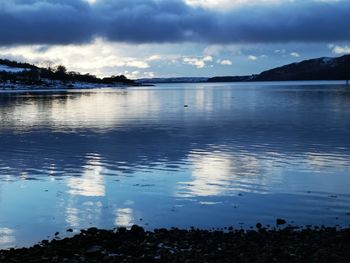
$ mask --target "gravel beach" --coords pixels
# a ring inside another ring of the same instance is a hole
[[[56,239],[51,241],[45,240],[30,248],[11,249],[0,251],[0,262],[4,263],[11,262],[103,262],[224,262],[350,262],[350,229],[322,228],[316,229],[306,228],[298,230],[290,227],[278,230],[266,229],[257,224],[257,229],[248,231],[229,228],[224,231],[214,231],[192,229],[188,230],[172,229],[157,229],[151,232],[145,230],[141,227],[135,225],[129,230],[122,228],[114,230],[102,230],[94,228],[83,230],[72,238]]]

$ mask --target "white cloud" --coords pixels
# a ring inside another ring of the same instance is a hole
[[[249,5],[270,5],[274,4],[274,5],[283,3],[287,2],[291,2],[291,0],[185,0],[186,4],[194,7],[198,7],[208,9],[212,9],[224,11],[226,10]]]
[[[148,56],[147,61],[153,61],[162,60],[162,56],[158,55],[153,55],[149,57]]]
[[[52,61],[55,65],[60,64],[66,65],[69,71],[77,71],[83,73],[88,73],[95,74],[99,76],[103,76],[116,75],[120,68],[127,68],[146,69],[150,67],[149,62],[162,58],[158,55],[152,55],[150,56],[147,54],[149,46],[145,47],[138,45],[133,46],[124,44],[108,42],[102,39],[95,39],[93,42],[82,45],[54,45],[50,46],[42,45],[11,46],[7,47],[0,47],[0,57],[9,58],[15,60],[27,62],[43,66],[43,61]],[[135,55],[135,57],[131,57],[130,55]]]
[[[298,2],[302,2],[305,0],[248,0],[185,0],[186,4],[194,7],[198,7],[208,9],[212,9],[216,10],[225,11],[232,9],[237,8],[244,6],[255,6],[278,5],[288,3]],[[345,0],[308,0],[311,2],[316,2],[335,3],[340,2]]]
[[[217,63],[223,65],[228,65],[226,66],[232,65],[232,62],[230,60],[226,59],[222,60],[218,60]]]
[[[136,71],[130,71],[126,70],[122,72],[119,72],[118,75],[120,75],[121,74],[126,76],[127,78],[132,79],[149,78],[153,78],[155,77],[155,73],[153,72],[145,71],[134,70]]]
[[[206,66],[207,62],[211,62],[213,61],[213,57],[211,56],[206,56],[202,58],[198,58],[188,57],[183,58],[183,63],[186,64],[190,65],[195,66],[198,68],[204,68]]]
[[[54,65],[62,64],[66,66],[69,71],[77,71],[83,74],[90,73],[100,77],[123,74],[128,70],[128,76],[134,78],[133,71],[140,71],[137,77],[145,77],[144,72],[150,72],[147,77],[171,75],[187,75],[188,70],[181,71],[181,64],[187,64],[192,65],[196,68],[210,67],[210,63],[214,61],[214,56],[203,52],[203,56],[197,52],[203,50],[207,47],[195,44],[189,44],[185,46],[180,44],[151,44],[137,45],[118,43],[113,43],[99,38],[87,44],[77,45],[33,45],[11,46],[0,47],[0,57],[20,61],[32,63],[41,66],[46,66],[43,61],[52,61]],[[175,66],[180,70],[174,73]]]
[[[82,0],[92,5],[96,3],[98,1],[96,0]]]
[[[141,74],[140,75],[140,71],[133,71],[131,72],[127,70],[126,70],[123,72],[118,73],[118,75],[123,75],[130,79],[135,79],[139,78]]]
[[[202,59],[192,58],[184,58],[183,61],[186,64],[192,65],[198,67],[196,68],[201,68],[205,67],[206,64],[205,63]]]
[[[130,67],[138,68],[143,69],[149,68],[149,64],[146,62],[145,61],[133,60],[134,61],[129,61],[125,63],[125,66]]]
[[[203,59],[203,61],[208,62],[212,62],[213,61],[213,57],[211,56],[205,56]]]
[[[248,58],[250,60],[254,61],[258,59],[259,58],[253,55],[249,55]]]
[[[296,52],[291,52],[290,55],[294,57],[298,57],[296,58],[300,57],[300,54]]]
[[[336,54],[350,54],[350,46],[344,45],[346,46],[333,45],[329,45],[329,48],[331,48],[333,53]]]

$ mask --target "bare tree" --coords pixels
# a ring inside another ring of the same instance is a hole
[[[66,74],[67,72],[67,70],[65,66],[63,65],[58,65],[55,70],[56,73],[62,74]]]
[[[46,61],[42,61],[40,64],[49,71],[51,72],[53,71],[54,63],[53,61],[49,60],[44,60]]]

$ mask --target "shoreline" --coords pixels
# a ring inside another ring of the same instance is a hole
[[[350,257],[350,228],[344,229],[337,229],[333,227],[308,228],[298,229],[294,227],[289,227],[278,229],[268,229],[263,227],[258,223],[255,230],[246,230],[229,228],[225,230],[202,230],[193,228],[188,230],[183,230],[176,228],[147,231],[136,225],[132,226],[130,230],[123,228],[108,230],[89,228],[72,237],[60,239],[57,232],[56,238],[50,241],[45,240],[29,248],[13,248],[6,250],[0,250],[0,262],[21,262],[25,258],[25,262],[156,262],[348,262]]]
[[[292,85],[300,83],[304,83],[311,86],[318,85],[342,85],[346,86],[349,85],[339,80],[307,80],[303,81],[295,80],[289,81],[246,81],[236,82],[238,81],[218,82],[146,82],[131,84],[126,84],[121,83],[109,84],[93,83],[85,82],[77,82],[73,84],[65,84],[60,82],[52,83],[48,83],[36,85],[31,85],[15,83],[0,83],[0,92],[4,93],[5,92],[45,91],[65,91],[87,89],[109,88],[113,87],[114,88],[141,87],[153,87],[160,84],[217,84],[230,83],[237,84],[237,83],[245,85],[246,84],[258,84],[279,85],[283,83],[287,85]]]
[[[70,91],[86,89],[114,88],[140,87],[144,87],[155,86],[150,84],[132,84],[134,85],[123,83],[105,84],[95,83],[81,82],[77,82],[73,84],[67,84],[59,82],[51,84],[46,83],[41,85],[29,85],[16,83],[4,84],[0,84],[0,92],[3,93],[25,92],[44,91]]]
[[[73,86],[69,85],[66,85],[59,83],[55,84],[45,85],[26,85],[22,84],[8,85],[0,85],[0,91],[3,92],[9,92],[40,91],[61,91],[70,90],[89,89],[99,88],[114,87],[130,87],[127,85],[110,85],[102,84],[82,83],[78,83]]]

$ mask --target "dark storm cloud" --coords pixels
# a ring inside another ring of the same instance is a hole
[[[214,11],[191,7],[178,0],[100,0],[91,5],[81,0],[16,0],[12,1],[0,0],[0,45],[19,44],[62,44],[87,42],[98,36],[113,41],[137,43],[189,42],[224,43],[261,42],[320,42],[350,40],[350,28],[348,24],[348,17],[350,13],[350,2],[328,2],[302,1],[288,2],[278,5],[261,5],[257,7],[243,7],[220,13]]]

